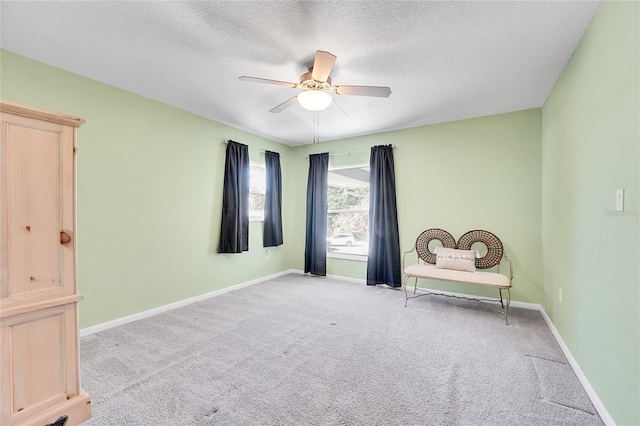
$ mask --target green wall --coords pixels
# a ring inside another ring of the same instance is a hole
[[[519,112],[415,128],[298,147],[294,151],[292,169],[297,178],[292,187],[291,209],[304,214],[308,161],[306,157],[311,153],[328,152],[335,155],[330,157],[330,165],[368,163],[370,146],[393,143],[396,174],[397,200],[401,250],[407,251],[411,249],[417,237],[423,230],[436,227],[446,229],[456,238],[473,229],[487,229],[500,237],[509,257],[515,262],[513,299],[526,302],[541,303],[542,293],[540,248],[541,210],[541,109],[533,109]],[[329,259],[326,273],[366,279],[366,263],[336,259]],[[439,289],[495,297],[499,296],[495,290],[458,284],[422,281],[421,285]],[[304,238],[291,241],[295,265],[304,265]],[[304,223],[298,220],[291,231],[292,235],[304,235]]]
[[[272,249],[268,260],[262,244],[262,222],[250,223],[250,251],[239,255],[221,255],[216,252],[219,234],[225,146],[224,139],[232,139],[258,149],[267,149],[282,153],[282,175],[290,174],[288,161],[292,148],[34,61],[6,51],[1,51],[1,99],[80,116],[88,122],[78,130],[79,150],[77,155],[78,253],[78,274],[79,290],[86,298],[80,304],[81,327],[87,327],[287,269],[286,243],[293,237],[285,232],[285,245]],[[285,204],[282,218],[288,223],[291,212]],[[283,183],[283,196],[287,197],[289,186],[286,179]],[[250,157],[254,158],[260,153],[250,150]]]
[[[543,305],[577,361],[615,421],[621,425],[640,425],[640,250],[640,236],[638,215],[640,188],[640,113],[639,2],[608,2],[603,3],[544,106],[542,117],[543,182],[542,243],[545,297]],[[615,190],[625,188],[625,212],[615,212]],[[560,287],[564,291],[562,304],[557,298]]]

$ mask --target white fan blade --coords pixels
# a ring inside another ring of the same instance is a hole
[[[357,95],[362,96],[385,97],[389,97],[391,93],[391,89],[389,87],[373,86],[334,86],[333,89],[334,93],[341,95]]]
[[[242,76],[238,78],[242,81],[271,84],[275,85],[286,86],[291,88],[295,88],[298,87],[298,84],[294,83],[275,80],[261,78],[245,76]]]
[[[291,106],[296,103],[297,103],[297,98],[298,97],[294,96],[270,110],[269,112],[274,113],[278,113]]]
[[[312,78],[317,81],[322,82],[326,82],[334,65],[336,60],[336,56],[328,52],[317,50],[315,58],[312,73]]]

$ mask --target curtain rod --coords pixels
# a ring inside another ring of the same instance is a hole
[[[265,149],[261,149],[253,148],[249,146],[248,145],[248,149],[254,151],[262,153],[265,153],[266,151]],[[224,144],[227,145],[230,140],[226,139],[228,140],[224,140]]]
[[[362,149],[350,151],[333,153],[329,153],[329,156],[342,155],[346,154],[350,155],[353,153],[361,152],[370,151],[370,147],[369,149]],[[392,148],[396,148],[396,146],[395,145],[391,145]],[[304,158],[307,159],[310,157],[308,156]]]
[[[370,147],[366,149],[362,149],[350,151],[341,152],[333,153],[329,153],[329,156],[342,155],[348,154],[349,155],[360,152],[370,151]],[[250,150],[256,151],[258,152],[265,153],[266,150],[249,147],[247,148]],[[224,144],[229,144],[227,143],[231,140],[228,140],[230,139],[224,140]],[[396,146],[392,144],[391,146],[392,148],[396,148]],[[305,159],[309,159],[308,155]]]

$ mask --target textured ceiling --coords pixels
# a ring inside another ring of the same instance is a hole
[[[316,50],[327,50],[338,57],[331,75],[334,85],[376,85],[392,87],[390,98],[332,95],[349,116],[333,104],[320,114],[320,141],[533,108],[542,106],[600,4],[596,1],[424,2],[372,1],[316,2],[310,1],[206,2],[0,2],[2,48],[36,60],[289,145],[307,144],[313,142],[313,113],[295,105],[276,115],[268,110],[297,94],[297,89],[238,81],[241,75],[296,82],[312,63]]]

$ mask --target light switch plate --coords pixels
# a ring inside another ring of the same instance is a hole
[[[618,189],[616,192],[616,211],[620,212],[624,211],[624,189]]]

